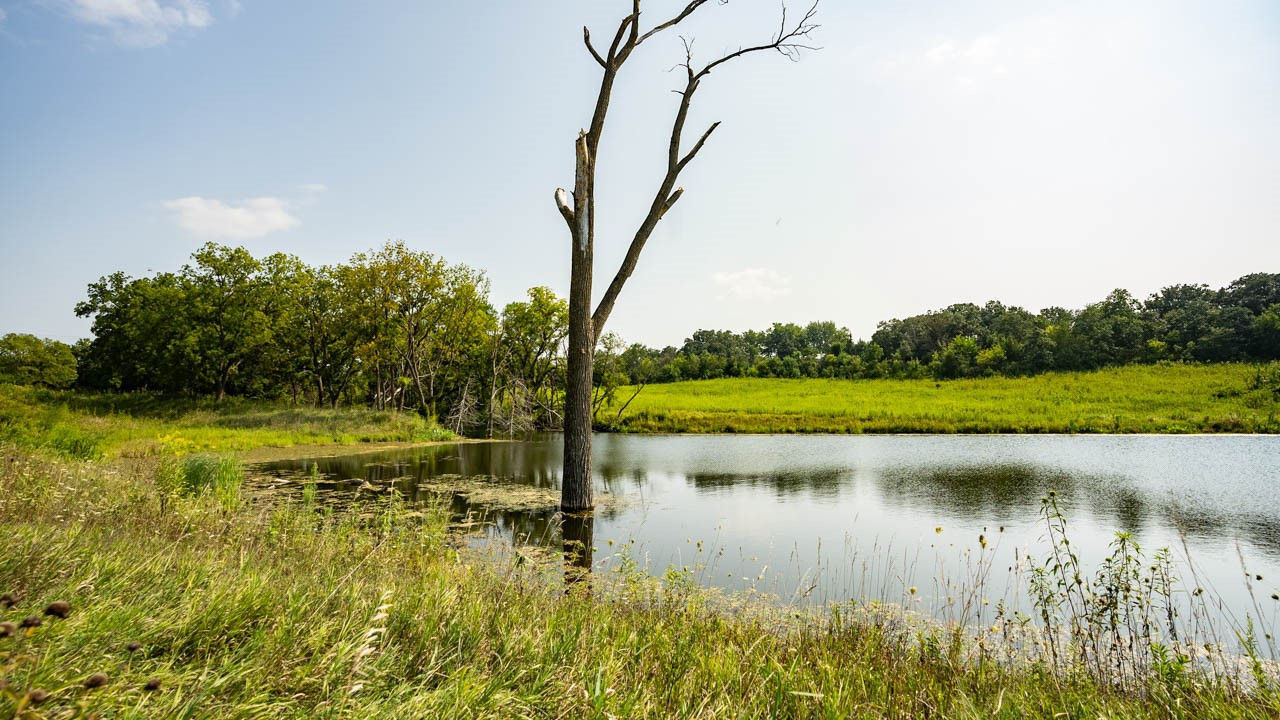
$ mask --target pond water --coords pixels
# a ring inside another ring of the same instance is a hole
[[[593,522],[571,528],[595,549],[590,559],[597,569],[619,563],[624,556],[655,573],[681,567],[704,585],[774,594],[782,602],[809,604],[876,599],[910,603],[943,615],[958,593],[972,589],[993,603],[1003,597],[1018,605],[1028,557],[1043,561],[1050,550],[1040,500],[1053,491],[1064,515],[1072,547],[1091,570],[1105,557],[1117,531],[1129,532],[1145,552],[1169,546],[1188,585],[1206,588],[1236,619],[1253,614],[1275,629],[1279,603],[1270,598],[1280,587],[1280,438],[1267,436],[644,436],[608,434],[594,437],[595,492],[617,500],[595,512]],[[393,485],[413,499],[420,483],[445,475],[488,476],[509,485],[558,489],[562,461],[560,435],[545,435],[528,441],[467,443],[261,465],[260,475],[293,478],[317,465],[324,489],[360,501],[359,481]],[[487,536],[560,549],[564,538],[555,510],[495,511],[454,498],[454,511],[482,518]],[[1246,588],[1242,557],[1254,582],[1252,594]]]

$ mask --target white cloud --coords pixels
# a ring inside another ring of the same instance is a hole
[[[989,33],[965,39],[944,36],[927,47],[879,59],[874,65],[877,75],[886,81],[897,82],[905,80],[921,81],[952,92],[967,94],[1019,70],[1029,70],[1040,64],[1054,51],[1066,29],[1057,18],[1030,18],[1004,25]]]
[[[166,202],[164,206],[176,212],[176,222],[184,229],[201,237],[243,239],[259,237],[272,232],[289,229],[300,224],[300,220],[289,212],[289,201],[274,197],[249,198],[239,205],[230,205],[216,199],[191,196]]]
[[[317,194],[325,192],[327,189],[327,185],[320,183],[307,183],[300,186],[300,188],[304,193],[311,194]]]
[[[74,20],[110,30],[114,39],[121,44],[140,47],[150,47],[164,44],[172,33],[185,28],[202,29],[214,23],[207,3],[201,0],[93,0],[63,0],[64,9]]]
[[[723,290],[718,299],[732,299],[741,300],[779,297],[789,295],[791,278],[770,269],[748,268],[734,272],[717,272],[712,275],[712,281]]]

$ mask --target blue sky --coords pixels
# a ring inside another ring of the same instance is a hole
[[[824,0],[815,41],[824,48],[794,64],[774,55],[748,58],[714,73],[699,92],[689,127],[724,123],[681,181],[687,192],[654,235],[609,324],[627,340],[675,345],[697,328],[747,329],[781,321],[832,320],[868,337],[877,322],[964,301],[1078,307],[1122,286],[1142,296],[1175,282],[1222,284],[1248,272],[1280,270],[1280,3],[1269,0],[1118,2],[860,2]],[[556,186],[572,186],[572,139],[588,120],[599,72],[580,44],[583,23],[604,39],[631,4],[622,0],[466,3],[182,0],[0,0],[0,332],[26,332],[71,341],[89,331],[71,312],[89,282],[118,269],[134,276],[177,268],[206,240],[245,245],[258,255],[283,250],[314,264],[335,263],[392,239],[487,271],[498,307],[538,284],[567,294],[568,236],[551,197]],[[596,286],[604,289],[659,180],[678,78],[667,72],[682,56],[678,38],[660,36],[643,46],[623,70],[599,159]],[[702,59],[773,33],[779,2],[736,0],[704,7],[683,27]],[[683,2],[646,0],[645,26],[676,12]]]

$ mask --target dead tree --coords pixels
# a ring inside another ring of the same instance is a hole
[[[672,208],[684,190],[676,185],[680,173],[696,156],[720,123],[712,123],[686,153],[682,149],[682,139],[689,110],[700,83],[722,65],[749,54],[773,51],[795,61],[802,50],[814,49],[806,43],[815,28],[816,0],[797,22],[788,23],[785,5],[777,33],[766,43],[737,49],[703,65],[695,65],[690,40],[683,38],[685,79],[669,140],[667,169],[647,213],[633,237],[621,265],[595,309],[591,309],[593,267],[595,162],[617,73],[639,46],[658,34],[676,27],[705,5],[709,0],[691,0],[677,15],[641,32],[641,0],[632,0],[632,12],[622,19],[606,52],[602,55],[592,43],[589,28],[583,27],[583,41],[593,60],[602,68],[601,82],[589,128],[580,132],[575,144],[576,169],[573,193],[557,188],[555,201],[570,230],[572,240],[567,379],[564,422],[564,463],[561,508],[566,511],[583,511],[594,506],[590,469],[592,416],[591,399],[594,349],[623,285],[632,274],[644,245],[663,216]]]

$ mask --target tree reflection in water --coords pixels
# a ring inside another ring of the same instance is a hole
[[[594,512],[589,511],[584,513],[564,513],[561,517],[561,526],[563,546],[564,578],[566,593],[572,592],[590,596],[593,559]]]

